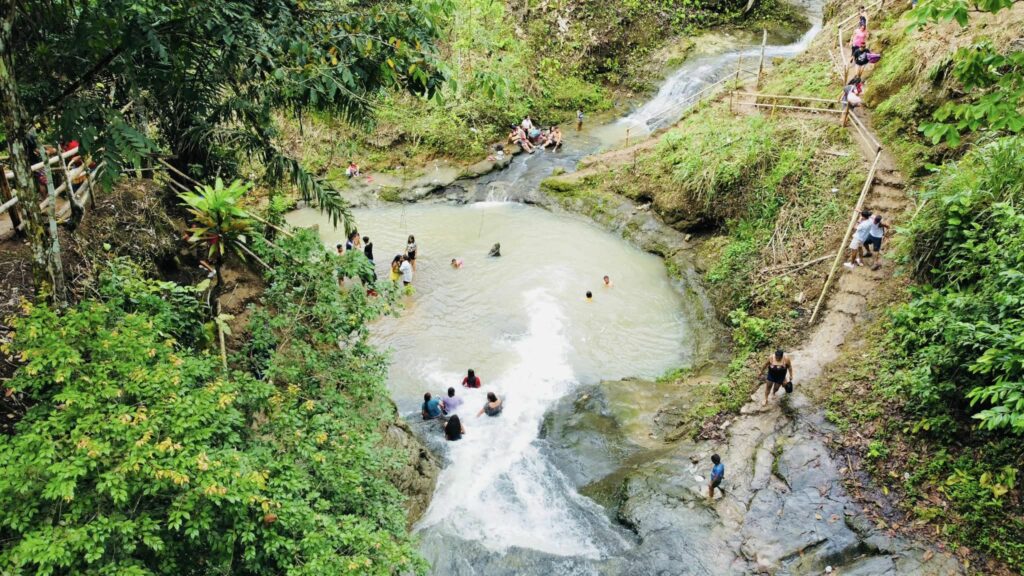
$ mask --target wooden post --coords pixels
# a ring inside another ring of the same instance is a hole
[[[39,143],[39,154],[43,159],[43,166],[49,202],[48,209],[49,231],[51,243],[47,260],[47,265],[50,269],[50,274],[53,281],[53,301],[61,308],[65,307],[66,297],[56,217],[57,198],[53,180],[53,173],[50,167],[50,158],[44,145]],[[38,201],[34,198],[30,198],[30,202]]]
[[[737,61],[737,68],[735,74],[734,85],[730,92],[730,112],[734,111],[733,105],[735,92],[738,85],[739,77],[741,69],[742,56],[738,56]]]
[[[763,37],[760,54],[760,59],[757,80],[757,88],[760,89],[762,85],[764,70],[765,59],[765,55],[767,40],[767,30],[763,28]]]
[[[846,57],[845,46],[843,42],[843,36],[841,28],[839,34],[839,39],[840,43],[838,48],[840,57],[843,64],[842,77],[842,82],[845,84],[848,79],[849,75],[848,73],[850,60]]]
[[[14,199],[13,194],[6,176],[6,169],[0,164],[0,204],[8,202]],[[21,225],[21,220],[17,204],[13,204],[7,211],[10,217],[16,237],[21,235],[19,229]]]

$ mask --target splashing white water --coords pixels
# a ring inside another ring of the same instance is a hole
[[[461,416],[468,431],[463,440],[450,444],[450,464],[442,471],[432,505],[420,523],[421,530],[442,523],[447,530],[465,539],[479,541],[489,549],[502,551],[515,546],[561,555],[597,558],[602,551],[592,539],[591,519],[601,516],[600,510],[590,501],[578,496],[561,473],[540,453],[536,440],[545,411],[574,387],[574,375],[569,360],[569,343],[563,327],[565,319],[555,300],[541,287],[522,295],[528,314],[528,328],[525,336],[506,344],[513,348],[519,360],[484,388],[497,392],[506,405],[499,417],[473,417],[485,400],[483,389],[470,392]]]

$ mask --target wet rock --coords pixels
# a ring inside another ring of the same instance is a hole
[[[389,472],[390,479],[406,498],[407,520],[410,527],[421,517],[428,507],[433,494],[440,469],[438,459],[419,439],[407,422],[397,418],[387,425],[383,435],[383,442],[386,447],[393,449],[403,456],[403,465],[394,469]]]
[[[613,474],[625,460],[639,449],[624,438],[621,428],[609,409],[605,398],[596,387],[592,392],[588,392],[577,398],[569,397],[561,399],[548,413],[542,425],[541,436],[546,442],[547,448],[555,454],[553,460],[578,489]]]

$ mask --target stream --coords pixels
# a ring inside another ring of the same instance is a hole
[[[580,388],[627,377],[655,378],[669,369],[696,363],[697,342],[708,335],[659,258],[645,253],[583,218],[508,201],[538,190],[540,181],[558,167],[571,172],[580,158],[619,143],[627,132],[640,136],[671,123],[683,113],[672,105],[734,70],[737,58],[751,58],[755,68],[761,50],[743,46],[689,58],[651,99],[614,123],[567,131],[564,151],[517,155],[509,167],[459,185],[475,188],[477,202],[394,205],[353,211],[361,233],[373,239],[378,274],[386,278],[391,257],[403,251],[406,235],[414,234],[420,246],[414,288],[399,316],[382,319],[373,328],[373,342],[391,352],[389,387],[402,415],[411,421],[426,442],[444,454],[444,464],[431,505],[416,527],[434,574],[636,574],[642,564],[657,573],[713,574],[730,567],[724,558],[681,568],[677,551],[663,549],[676,540],[649,539],[644,543],[595,501],[580,494],[574,459],[552,446],[544,431],[566,413],[554,409]],[[467,432],[462,441],[445,445],[436,425],[416,423],[424,391],[439,395],[451,385],[466,400],[459,412]],[[794,42],[768,46],[767,58],[797,55],[820,29],[820,4],[814,0],[808,11],[814,26]],[[294,226],[318,225],[327,247],[345,240],[316,210],[308,208],[292,212],[287,219]],[[475,417],[487,391],[495,391],[507,404],[500,418]],[[459,386],[467,368],[474,368],[483,381],[483,389],[466,391]],[[704,540],[707,523],[695,522],[686,542]],[[488,248],[500,241],[502,257],[487,258]],[[623,393],[613,400],[628,410],[631,396]],[[466,264],[456,271],[448,263],[458,257]],[[614,286],[604,288],[601,278],[610,274]],[[594,301],[585,300],[585,291],[594,291]]]

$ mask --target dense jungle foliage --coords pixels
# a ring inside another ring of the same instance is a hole
[[[4,351],[24,363],[7,386],[10,392],[28,397],[29,405],[12,436],[0,436],[0,530],[6,543],[0,552],[0,571],[6,574],[142,575],[147,574],[391,574],[424,568],[407,534],[401,497],[385,475],[397,461],[379,445],[378,430],[395,415],[383,384],[387,359],[366,343],[366,323],[393,305],[388,292],[370,299],[362,287],[338,291],[337,274],[359,276],[370,265],[361,253],[342,259],[326,251],[315,234],[305,232],[256,247],[271,267],[262,306],[249,320],[247,345],[231,358],[232,371],[221,370],[200,296],[205,289],[146,279],[128,260],[114,259],[99,277],[98,298],[83,301],[61,313],[44,304],[25,304],[24,314],[12,320],[13,338]]]
[[[768,21],[790,23],[803,19],[789,4],[776,0],[757,1],[749,14],[746,1],[662,0],[655,2],[605,2],[567,0],[510,4],[495,0],[463,0],[441,25],[439,54],[446,81],[436,98],[426,99],[394,92],[383,93],[375,102],[376,114],[372,126],[354,125],[336,117],[322,114],[284,122],[294,132],[299,121],[313,126],[303,130],[305,141],[319,129],[324,132],[322,141],[307,142],[303,156],[325,172],[354,157],[377,170],[389,170],[422,158],[441,156],[474,160],[485,154],[487,145],[504,139],[508,126],[528,115],[545,125],[574,121],[576,109],[588,115],[612,108],[616,93],[650,90],[664,71],[651,57],[671,37],[694,35],[707,27],[727,24],[755,27]]]

